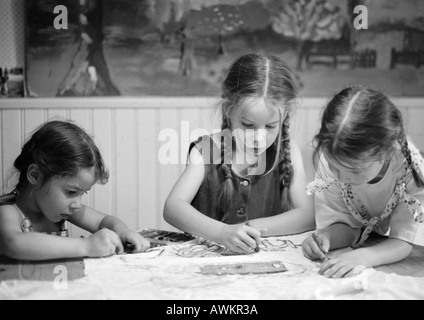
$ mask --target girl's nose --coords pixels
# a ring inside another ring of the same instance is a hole
[[[73,201],[72,202],[70,206],[71,209],[75,210],[79,210],[81,207],[81,200],[79,197]]]
[[[254,141],[256,145],[260,146],[264,144],[266,141],[266,130],[258,129],[255,133]]]

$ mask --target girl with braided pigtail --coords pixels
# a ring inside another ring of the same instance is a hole
[[[236,253],[250,253],[258,249],[261,242],[261,237],[293,234],[308,231],[314,228],[313,199],[305,193],[306,177],[299,147],[289,138],[290,117],[298,99],[298,87],[293,73],[281,59],[275,56],[268,56],[257,54],[247,54],[236,60],[229,69],[223,83],[219,110],[222,115],[221,133],[202,137],[191,145],[190,150],[189,164],[172,191],[165,204],[164,217],[167,222],[184,231],[221,244]]]
[[[324,260],[319,271],[327,277],[338,278],[353,274],[359,269],[393,263],[402,260],[410,255],[413,245],[424,245],[424,174],[424,159],[416,148],[407,138],[404,130],[402,114],[389,98],[382,93],[371,89],[355,86],[344,89],[331,100],[323,112],[321,128],[315,138],[316,146],[314,158],[317,169],[316,180],[308,186],[308,191],[315,196],[315,204],[317,231],[303,242],[302,247],[305,256],[312,260]],[[351,246],[357,250],[349,251],[331,259],[325,259],[327,251]],[[362,246],[372,232],[389,237],[374,245]]]

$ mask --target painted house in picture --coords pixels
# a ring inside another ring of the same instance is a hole
[[[369,14],[369,30],[364,30],[356,34],[355,40],[357,50],[365,50],[367,49],[376,51],[376,64],[377,68],[385,70],[398,67],[400,65],[410,65],[419,68],[424,64],[424,2],[417,0],[402,1],[390,0],[385,0],[375,1],[365,1]]]
[[[393,96],[421,96],[424,85],[423,53],[424,3],[418,0],[179,0],[27,0],[28,26],[27,72],[29,93],[33,96],[214,96],[220,95],[220,85],[227,68],[238,56],[247,52],[260,52],[282,56],[296,71],[303,89],[302,96],[327,97],[345,86],[359,83],[383,90]],[[55,5],[67,6],[69,17],[69,29],[59,31],[53,27]],[[353,10],[361,4],[368,9],[368,30],[357,30],[353,23],[357,15]]]

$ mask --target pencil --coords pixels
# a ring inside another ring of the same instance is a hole
[[[318,237],[317,237],[316,233],[313,233],[312,236],[314,241],[315,241],[322,252],[325,255],[324,258],[321,258],[321,262],[325,262],[329,260],[328,255],[327,257],[327,253],[325,253],[321,246],[320,246]]]

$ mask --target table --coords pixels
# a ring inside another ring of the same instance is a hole
[[[31,271],[35,278],[29,280],[26,272],[16,273],[21,275],[12,281],[10,276],[0,282],[0,299],[111,299],[115,300],[126,299],[149,300],[243,300],[308,299],[424,299],[424,248],[416,247],[410,257],[398,263],[367,270],[355,277],[343,279],[328,279],[318,274],[319,264],[304,258],[300,247],[288,245],[284,247],[280,245],[289,242],[299,245],[308,234],[266,239],[270,246],[250,255],[234,256],[224,256],[212,251],[209,257],[194,257],[188,258],[183,255],[207,246],[199,245],[198,240],[184,244],[166,247],[160,251],[131,255],[124,255],[98,259],[84,259],[84,265],[79,261],[52,261],[46,269],[45,263],[37,264],[18,264],[18,269],[37,270],[41,268],[45,272]],[[201,266],[213,264],[240,264],[269,261],[282,261],[289,271],[281,273],[238,275],[207,275],[201,273]],[[64,265],[72,269],[68,281],[57,288],[54,280],[48,279],[45,270],[58,265]],[[334,251],[334,256],[343,251]],[[379,241],[382,239],[372,239],[369,241]],[[84,276],[80,277],[83,269]],[[0,270],[4,264],[0,263]]]
[[[47,281],[53,281],[61,275],[61,270],[67,270],[67,278],[71,281],[83,278],[84,276],[84,260],[82,259],[57,260],[34,262],[22,261],[10,259],[4,256],[0,255],[0,281],[15,280],[24,280]]]

